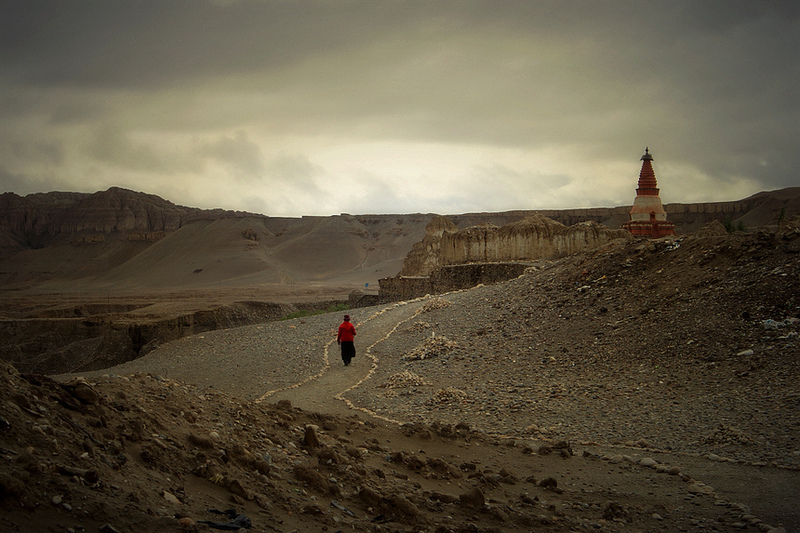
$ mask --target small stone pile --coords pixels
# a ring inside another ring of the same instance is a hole
[[[724,424],[720,424],[715,431],[706,436],[701,439],[701,443],[717,445],[734,443],[743,444],[755,444],[758,442],[754,438],[746,434],[741,430],[735,427],[729,426]]]
[[[414,373],[407,371],[403,371],[390,376],[384,383],[379,386],[382,388],[401,388],[418,386],[422,386],[426,385],[425,380],[420,376]]]
[[[408,327],[406,331],[410,333],[416,333],[424,331],[430,329],[431,325],[427,322],[423,321],[418,321]]]
[[[468,398],[468,394],[462,390],[452,387],[447,387],[447,388],[439,390],[433,394],[433,396],[425,403],[428,405],[440,405],[457,404],[463,402]]]
[[[432,337],[403,357],[403,361],[416,361],[428,359],[444,355],[448,353],[458,346],[458,343],[443,336]]]
[[[421,310],[421,313],[425,313],[446,308],[450,306],[451,302],[447,300],[440,298],[435,298],[424,304]]]

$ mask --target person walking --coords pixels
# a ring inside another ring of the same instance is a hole
[[[356,354],[354,343],[354,336],[357,334],[354,326],[350,321],[350,316],[345,314],[342,323],[338,329],[337,341],[341,348],[341,355],[345,366],[349,365],[352,359]]]

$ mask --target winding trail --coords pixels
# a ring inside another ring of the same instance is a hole
[[[295,406],[307,411],[327,412],[338,415],[347,415],[356,410],[391,423],[401,424],[404,422],[380,415],[368,409],[354,404],[344,396],[348,392],[352,391],[371,378],[378,369],[379,361],[372,348],[385,341],[404,324],[418,315],[426,299],[418,299],[393,305],[382,309],[355,324],[357,332],[357,344],[366,345],[347,368],[341,363],[334,337],[327,342],[321,355],[323,362],[322,369],[317,373],[291,385],[268,391],[258,398],[255,402],[288,400]],[[351,312],[355,319],[358,311]]]
[[[357,329],[356,343],[357,355],[347,368],[342,364],[335,340],[335,333],[341,316],[328,314],[318,315],[287,321],[271,322],[192,335],[168,343],[137,359],[103,370],[83,372],[79,375],[89,378],[113,375],[123,376],[141,372],[192,383],[203,389],[215,390],[260,402],[289,400],[293,406],[309,411],[330,413],[339,416],[351,416],[355,410],[389,422],[400,424],[404,422],[383,416],[351,402],[345,395],[373,377],[380,363],[372,348],[388,339],[405,323],[417,316],[430,296],[381,307],[358,308],[349,312]]]

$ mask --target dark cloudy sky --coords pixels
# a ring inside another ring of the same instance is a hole
[[[760,191],[799,185],[800,152],[800,3],[795,0],[646,1],[399,1],[117,0],[75,1],[3,0],[0,4],[0,191],[21,194],[58,190],[93,192],[115,186],[156,194],[183,205],[244,210],[276,215],[436,212],[444,215],[474,211],[628,205],[633,201],[643,149],[649,145],[664,203],[736,200]]]

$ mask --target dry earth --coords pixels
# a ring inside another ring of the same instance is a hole
[[[2,367],[0,433],[0,506],[6,531],[207,531],[210,522],[248,521],[254,531],[411,531],[449,532],[550,531],[800,531],[800,361],[798,343],[800,292],[800,231],[787,226],[783,232],[704,236],[620,245],[542,265],[514,281],[382,307],[353,310],[359,354],[350,367],[341,365],[333,338],[341,316],[322,315],[205,333],[171,342],[137,360],[83,377],[20,375],[10,366]],[[231,516],[213,514],[235,508]]]

